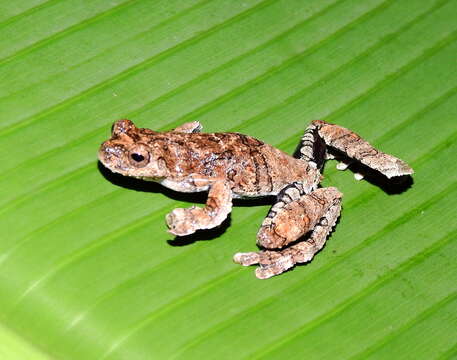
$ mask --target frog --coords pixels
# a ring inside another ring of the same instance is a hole
[[[265,279],[284,273],[298,264],[310,262],[324,246],[340,215],[343,194],[335,187],[320,187],[325,160],[335,159],[336,154],[343,154],[347,160],[337,164],[338,170],[344,170],[353,162],[358,162],[389,179],[411,175],[414,171],[407,163],[392,155],[380,151],[354,132],[344,127],[321,120],[313,120],[306,128],[300,140],[295,157],[251,136],[234,132],[203,132],[201,123],[197,121],[187,122],[171,130],[162,132],[137,127],[131,120],[121,119],[112,124],[111,137],[100,145],[98,156],[101,163],[112,172],[139,179],[156,182],[169,189],[182,193],[207,192],[207,200],[203,207],[194,205],[187,208],[176,208],[166,215],[165,220],[169,232],[178,237],[186,236],[201,230],[211,229],[220,226],[231,212],[233,199],[259,198],[266,197],[272,199],[272,205],[263,221],[257,234],[258,251],[236,253],[233,257],[234,262],[244,266],[258,265],[255,271],[256,278]],[[356,179],[361,180],[363,175],[355,173]]]

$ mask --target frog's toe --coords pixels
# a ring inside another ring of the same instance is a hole
[[[194,233],[195,229],[191,221],[189,220],[185,209],[178,208],[173,210],[173,211],[166,215],[166,223],[169,229],[168,231],[172,234],[178,236],[185,236]]]
[[[260,257],[259,253],[255,252],[247,252],[245,253],[236,253],[233,258],[233,261],[244,266],[248,266],[259,263],[260,259]]]
[[[266,279],[280,274],[289,269],[295,265],[295,263],[292,256],[286,255],[278,258],[273,262],[269,263],[260,263],[260,266],[256,269],[255,274],[257,278],[262,279]]]

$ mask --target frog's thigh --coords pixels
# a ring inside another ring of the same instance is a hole
[[[166,221],[169,228],[169,232],[175,235],[182,236],[191,234],[200,229],[209,229],[220,225],[226,218],[231,211],[232,207],[232,194],[231,189],[228,183],[224,181],[216,181],[211,186],[208,194],[208,198],[204,208],[193,206],[187,209],[179,208],[175,209],[166,216]]]
[[[314,228],[321,218],[332,204],[335,198],[342,197],[336,188],[326,188],[316,190],[310,194],[305,194],[303,188],[300,183],[294,183],[287,186],[279,193],[277,202],[273,205],[263,223],[257,235],[257,244],[262,247],[269,249],[277,249],[282,248],[295,241]]]
[[[267,278],[281,273],[298,263],[310,261],[314,255],[322,248],[325,243],[327,236],[336,222],[340,212],[341,194],[336,188],[323,188],[315,191],[307,195],[303,195],[300,199],[295,201],[306,204],[306,208],[297,211],[290,216],[296,219],[306,212],[308,212],[308,227],[301,231],[302,235],[306,233],[308,229],[312,229],[312,233],[308,239],[284,249],[273,251],[269,250],[257,252],[243,253],[234,254],[234,261],[245,266],[258,263],[260,266],[256,271],[256,276],[262,279]],[[280,225],[276,224],[269,228],[263,225],[259,233],[268,233],[276,239],[275,230],[283,231],[283,226],[287,235],[281,233],[282,238],[290,242],[295,240],[301,236],[295,237],[299,232],[298,230],[293,230],[294,237],[287,232],[287,225]],[[267,244],[273,248],[274,241]],[[268,236],[261,240],[267,243]],[[293,207],[294,210],[299,208]]]

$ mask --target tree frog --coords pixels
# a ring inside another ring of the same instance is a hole
[[[336,222],[341,210],[342,193],[334,187],[319,187],[324,162],[338,152],[375,170],[388,178],[409,175],[414,172],[404,161],[376,149],[355,133],[343,127],[318,120],[312,121],[302,136],[297,157],[293,157],[278,149],[250,136],[238,133],[204,133],[199,122],[186,123],[170,131],[158,132],[145,128],[137,128],[131,120],[123,119],[113,123],[111,138],[101,145],[98,155],[103,165],[112,171],[123,175],[157,182],[168,188],[180,192],[209,192],[205,207],[176,208],[165,217],[170,233],[179,236],[189,235],[198,230],[214,228],[221,224],[231,211],[233,198],[246,198],[272,196],[276,199],[264,220],[257,235],[257,243],[262,250],[255,252],[236,253],[233,261],[245,266],[257,264],[256,277],[263,279],[280,274],[297,264],[307,262],[324,246],[326,239]],[[343,170],[347,167],[347,163],[339,163],[336,168]],[[357,179],[361,179],[361,174],[355,174]]]

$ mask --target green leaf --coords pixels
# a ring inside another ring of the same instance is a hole
[[[454,212],[457,198],[457,70],[457,1],[448,0],[186,0],[20,0],[0,2],[0,299],[0,345],[11,350],[2,358],[15,359],[241,359],[452,358],[457,356],[457,219]],[[201,120],[205,131],[238,131],[258,138],[291,153],[310,120],[323,119],[352,129],[384,151],[406,160],[415,170],[413,185],[403,193],[391,195],[367,181],[355,182],[350,172],[337,172],[329,161],[323,186],[336,186],[344,193],[342,217],[324,249],[310,263],[267,281],[256,280],[252,268],[243,268],[231,261],[234,252],[255,250],[255,234],[269,206],[239,206],[234,208],[229,225],[215,236],[200,233],[193,243],[179,244],[166,232],[164,217],[171,209],[193,203],[151,184],[133,187],[103,172],[96,161],[99,144],[108,137],[112,121],[126,116],[141,126],[161,131],[191,120]]]
[[[5,328],[4,326],[0,325],[0,358],[5,360],[16,359],[41,360],[49,359],[46,354],[44,354],[39,350],[31,344],[25,340],[17,334],[13,333],[10,329]]]

